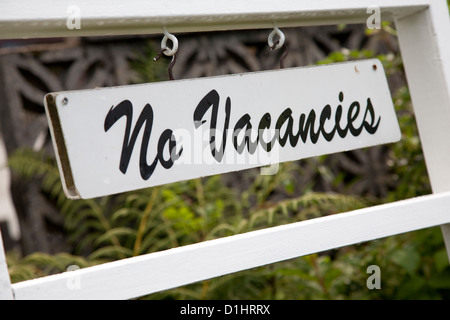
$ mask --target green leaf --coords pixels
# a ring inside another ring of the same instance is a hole
[[[111,218],[111,223],[116,224],[114,223],[118,223],[121,219],[128,221],[128,219],[139,218],[141,217],[142,213],[142,211],[138,209],[134,208],[130,208],[124,207],[126,208],[121,208],[113,213],[112,217]]]
[[[98,246],[104,242],[108,242],[108,241],[112,243],[114,241],[111,239],[123,236],[128,236],[135,237],[137,232],[138,231],[128,228],[124,227],[120,227],[118,228],[114,228],[108,231],[96,239],[94,245]]]
[[[432,288],[437,289],[450,289],[450,272],[441,272],[443,273],[439,273],[433,274],[428,283]]]
[[[114,260],[118,259],[123,258],[123,256],[127,257],[131,257],[132,255],[132,251],[131,249],[118,246],[107,246],[94,251],[93,253],[89,255],[88,260],[96,260],[104,258]]]
[[[419,266],[421,260],[420,257],[419,253],[417,251],[410,247],[411,248],[403,249],[399,249],[392,253],[391,257],[391,261],[400,267],[404,269],[407,273],[411,274],[411,275],[415,273],[415,272]]]
[[[443,249],[435,253],[433,257],[437,271],[440,272],[442,272],[445,268],[449,266],[449,260],[447,251],[444,247]]]
[[[420,277],[412,277],[406,280],[398,289],[397,294],[397,298],[401,299],[405,299],[417,297],[418,294],[423,291],[426,285],[426,280]]]

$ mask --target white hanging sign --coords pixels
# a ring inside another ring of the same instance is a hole
[[[297,68],[213,77],[88,90],[51,93],[46,96],[45,103],[66,195],[71,198],[91,198],[216,174],[263,166],[398,141],[400,137],[400,131],[383,67],[377,59],[320,66]],[[266,174],[276,173],[276,165],[269,169]]]

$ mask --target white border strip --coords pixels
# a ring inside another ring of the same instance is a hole
[[[2,236],[0,230],[0,300],[12,300],[13,298],[13,294],[11,286],[10,277],[7,265],[5,253],[3,245]]]
[[[13,289],[16,299],[128,299],[243,270],[314,253],[393,235],[444,224],[450,222],[450,192],[430,195],[310,220],[266,229],[209,241],[92,267],[14,284]],[[75,288],[69,284],[74,282],[79,285]]]

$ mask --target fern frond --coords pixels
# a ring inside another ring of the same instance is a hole
[[[151,252],[155,252],[154,251],[149,249],[152,245],[156,245],[155,244],[159,239],[167,237],[166,228],[167,227],[163,224],[159,224],[153,228],[144,236],[141,244],[141,248],[139,254]]]
[[[290,213],[297,215],[303,220],[304,219],[312,218],[334,213],[342,212],[362,208],[368,206],[368,202],[358,197],[340,194],[330,193],[308,193],[298,198],[283,200],[272,205],[271,207],[258,210],[269,214],[281,213],[286,216]]]
[[[64,219],[65,227],[69,230],[74,230],[80,226],[85,219],[86,221],[90,218],[96,220],[90,208],[82,208],[85,206],[81,205],[75,207],[80,209],[78,210],[71,210],[71,213],[65,215],[65,221]],[[99,224],[95,229],[99,230],[103,229],[101,224]]]
[[[131,257],[132,255],[132,251],[131,249],[120,246],[116,246],[110,245],[112,246],[101,247],[103,248],[98,249],[93,252],[88,256],[88,260],[101,260],[99,259],[116,260],[121,259],[125,257]]]
[[[30,149],[25,148],[16,150],[9,158],[8,164],[10,168],[22,176],[29,179],[36,177],[49,176],[52,178],[57,177],[59,178],[59,172],[55,165],[53,160],[45,155],[41,152],[36,152]]]
[[[92,260],[93,261],[88,261],[83,257],[66,253],[60,253],[54,256],[66,267],[71,265],[75,265],[81,268],[89,267],[98,264],[96,261]]]
[[[149,253],[154,252],[158,252],[164,250],[170,249],[174,247],[172,240],[170,237],[166,237],[159,240],[155,241],[154,241],[147,251]]]
[[[233,235],[237,233],[236,227],[235,227],[230,224],[226,223],[222,223],[214,227],[207,235],[205,240],[209,240],[217,238],[220,236],[228,236]]]
[[[137,219],[139,219],[142,214],[142,211],[138,209],[134,208],[132,208],[125,207],[119,209],[114,212],[113,213],[111,217],[111,223],[114,224],[120,223],[122,224],[126,224]]]
[[[13,264],[15,265],[11,265],[8,269],[11,282],[14,283],[20,282],[32,279],[39,277],[44,276],[44,274],[34,266],[30,264],[25,265],[21,264]]]
[[[92,232],[90,233],[86,233],[81,236],[77,236],[75,235],[70,238],[72,244],[73,242],[74,246],[74,252],[81,254],[81,253],[86,254],[86,252],[91,252],[96,249],[93,244],[99,235],[99,233]]]
[[[70,265],[75,265],[81,268],[88,267],[100,263],[97,261],[88,261],[81,257],[72,255],[65,253],[61,253],[54,255],[47,254],[37,252],[39,253],[34,253],[18,261],[16,261],[9,266],[9,271],[12,283],[14,283],[40,277],[56,273],[65,272]]]
[[[41,253],[34,253],[29,255],[23,259],[23,263],[28,264],[26,263],[33,264],[39,266],[43,266],[47,269],[51,269],[53,268],[57,270],[58,271],[64,271],[67,267],[64,263],[60,261],[57,256],[52,256],[47,254]]]
[[[102,225],[99,221],[95,220],[87,220],[89,221],[84,221],[83,223],[72,230],[71,231],[70,237],[71,241],[76,242],[77,240],[78,239],[82,239],[87,233],[92,234],[96,237],[97,237],[104,232],[103,226]]]
[[[130,228],[122,227],[117,227],[119,228],[114,228],[110,230],[98,237],[94,243],[95,246],[98,246],[104,243],[104,242],[108,242],[113,243],[115,239],[126,236],[135,238],[136,236],[137,231]]]

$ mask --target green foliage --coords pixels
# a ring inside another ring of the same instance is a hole
[[[402,135],[401,139],[402,143],[394,144],[392,147],[393,156],[391,165],[395,170],[394,180],[396,181],[397,189],[389,194],[387,201],[393,201],[410,198],[431,193],[431,188],[427,173],[425,162],[421,147],[420,140],[411,104],[410,94],[406,86],[399,89],[394,97],[394,103],[397,110],[398,121],[402,130]]]
[[[80,268],[88,267],[96,264],[96,262],[89,262],[82,257],[65,253],[61,253],[54,255],[50,255],[38,252],[22,258],[15,252],[8,252],[7,257],[8,267],[11,280],[14,283],[23,281],[44,276],[51,274],[64,272],[67,271],[70,266],[76,266]]]
[[[25,177],[40,177],[43,181],[42,188],[49,198],[54,200],[64,218],[64,226],[73,248],[72,254],[83,256],[87,264],[94,264],[158,251],[220,237],[232,235],[281,224],[357,208],[365,206],[365,202],[355,197],[335,194],[307,193],[302,196],[275,202],[271,202],[266,199],[277,186],[291,191],[293,188],[285,180],[296,167],[291,164],[281,164],[277,176],[261,176],[254,170],[254,181],[246,192],[238,192],[225,186],[219,176],[176,183],[170,185],[135,191],[121,195],[85,200],[69,200],[64,196],[57,169],[53,161],[41,154],[28,150],[20,150],[10,157],[10,165],[13,170]],[[50,266],[58,266],[57,270],[64,269],[56,256]],[[250,194],[258,189],[261,194],[254,202],[250,198]],[[19,265],[27,265],[36,261],[27,257]],[[22,277],[18,275],[13,279],[21,279],[32,276],[28,271]],[[48,256],[40,255],[44,261],[50,261]],[[40,275],[45,269],[34,275]]]
[[[41,154],[27,149],[16,151],[10,158],[10,168],[25,177],[42,177],[42,189],[50,198],[55,200],[64,217],[65,227],[72,241],[80,247],[76,252],[81,253],[81,248],[92,252],[106,244],[119,246],[137,237],[138,227],[144,224],[143,234],[152,230],[157,234],[162,231],[160,225],[165,225],[177,235],[175,243],[189,243],[214,238],[213,234],[218,232],[218,226],[228,230],[235,230],[232,234],[255,229],[261,221],[261,227],[284,223],[294,215],[299,215],[305,218],[319,216],[319,211],[328,210],[331,214],[343,209],[361,207],[365,205],[364,201],[355,197],[335,194],[308,193],[300,197],[273,202],[267,200],[270,193],[281,184],[287,189],[292,189],[291,185],[286,186],[284,178],[294,170],[291,164],[281,164],[278,175],[262,176],[253,171],[254,181],[246,191],[240,193],[225,186],[219,176],[180,182],[169,185],[136,191],[117,196],[104,197],[94,200],[69,200],[64,196],[57,169],[53,160]],[[250,198],[252,193],[260,193],[253,204]],[[180,241],[188,235],[192,238],[188,240]]]
[[[164,55],[156,62],[151,59],[155,58],[158,54],[158,52],[150,42],[142,52],[136,53],[137,59],[130,62],[132,69],[137,73],[136,76],[135,82],[140,83],[144,83],[160,81],[160,79],[167,79],[167,72],[168,62]]]

